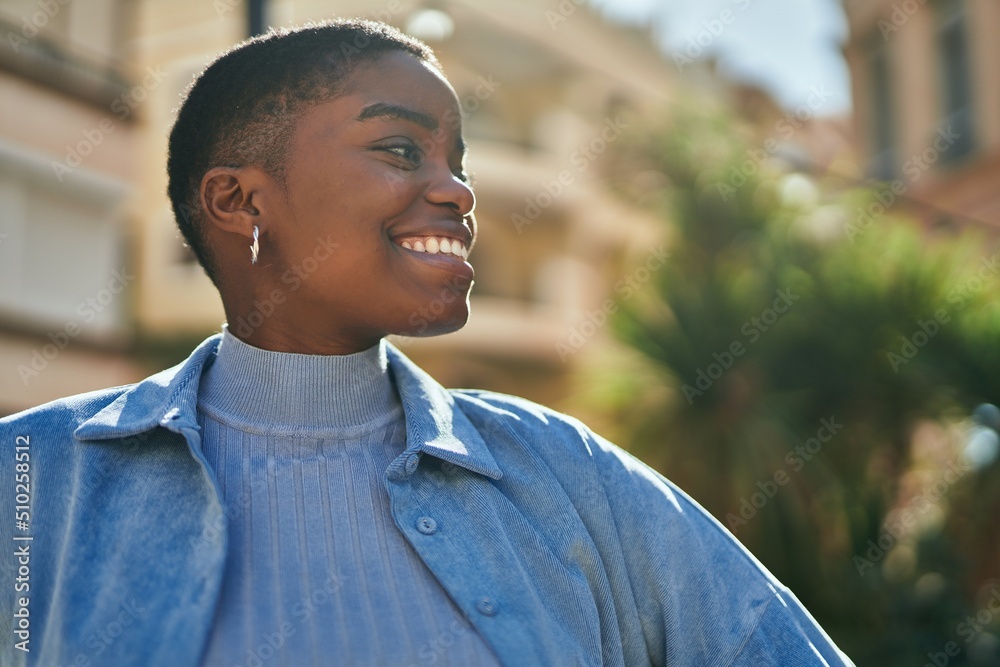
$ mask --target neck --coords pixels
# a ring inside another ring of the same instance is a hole
[[[369,349],[378,344],[386,334],[373,331],[347,333],[335,330],[316,331],[314,319],[303,315],[290,306],[290,302],[283,298],[279,304],[266,295],[255,294],[263,288],[256,286],[249,290],[249,294],[236,299],[224,299],[224,306],[228,322],[232,323],[231,333],[245,343],[264,350],[312,355],[349,355]]]
[[[206,372],[199,390],[199,405],[225,419],[259,430],[285,430],[304,431],[345,429],[373,424],[394,413],[401,405],[389,371],[385,340],[380,340],[368,348],[351,354],[306,354],[261,348],[239,339],[224,326],[223,337],[214,360]]]

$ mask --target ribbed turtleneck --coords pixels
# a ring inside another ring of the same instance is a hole
[[[385,481],[385,469],[407,449],[405,416],[389,369],[386,341],[355,354],[330,356],[267,351],[242,342],[226,329],[213,362],[203,374],[199,388],[198,413],[202,451],[223,496],[227,535],[226,567],[214,619],[202,660],[202,667],[344,665],[497,665],[495,657],[396,525]]]
[[[258,348],[239,339],[225,327],[215,360],[203,377],[199,393],[199,404],[221,421],[261,433],[344,432],[350,429],[381,424],[400,409],[401,405],[389,373],[385,339],[363,351],[345,355],[318,355],[278,352]]]

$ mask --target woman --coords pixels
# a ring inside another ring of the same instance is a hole
[[[170,137],[169,192],[179,226],[221,295],[229,326],[200,345],[185,362],[137,384],[64,399],[1,421],[4,442],[25,442],[26,468],[4,456],[4,480],[24,471],[31,475],[30,521],[8,534],[26,555],[3,559],[4,582],[31,570],[23,591],[7,585],[0,599],[19,633],[4,633],[4,663],[59,665],[430,665],[850,665],[792,595],[701,508],[661,476],[571,418],[518,398],[488,392],[445,390],[384,339],[387,334],[436,335],[460,329],[469,318],[475,197],[465,177],[460,105],[431,50],[389,26],[369,21],[341,21],[252,39],[214,61],[189,90]],[[4,493],[5,517],[17,511],[13,493]]]

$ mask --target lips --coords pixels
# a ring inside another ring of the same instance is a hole
[[[468,251],[465,244],[462,240],[447,237],[425,236],[427,237],[410,236],[396,239],[395,240],[398,244],[407,249],[434,255],[434,254],[451,255],[464,260],[468,258]]]
[[[441,239],[458,240],[468,249],[472,247],[473,235],[471,230],[464,220],[444,219],[435,221],[416,224],[399,224],[389,228],[388,232],[393,241],[398,244],[405,240],[413,241],[417,239],[425,240],[430,237]]]
[[[467,247],[462,239],[446,236],[436,235],[432,236],[411,234],[394,237],[392,242],[402,253],[423,265],[438,268],[471,281],[474,277],[474,270],[471,264],[466,261],[468,254]]]
[[[467,260],[472,239],[471,231],[463,224],[458,222],[447,222],[414,228],[393,230],[391,241],[408,256],[424,264],[443,269],[471,280],[474,275],[473,266]]]

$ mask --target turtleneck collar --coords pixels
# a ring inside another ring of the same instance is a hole
[[[252,346],[235,337],[224,324],[223,336],[213,362],[203,376],[199,389],[199,407],[232,424],[260,432],[332,432],[382,424],[401,410],[401,404],[389,371],[385,339],[363,351],[346,355],[315,355],[270,351]]]

